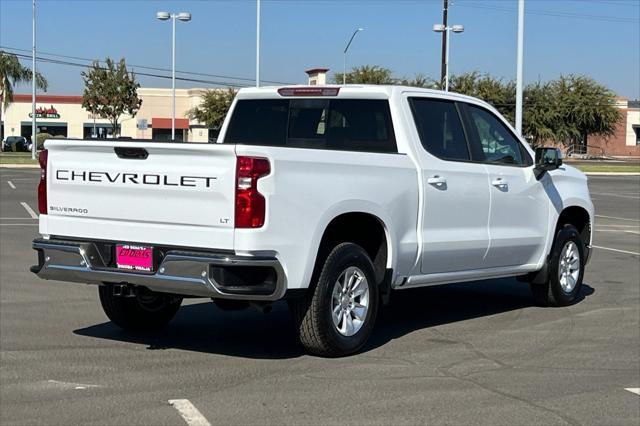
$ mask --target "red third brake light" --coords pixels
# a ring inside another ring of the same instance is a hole
[[[289,88],[282,88],[278,89],[278,94],[282,96],[309,96],[307,97],[316,96],[338,96],[340,88],[338,87],[291,87]]]
[[[235,201],[235,228],[258,228],[264,225],[266,210],[266,201],[263,195],[259,193],[257,186],[258,180],[270,173],[270,164],[267,159],[254,157],[238,156],[237,159]]]
[[[38,209],[40,214],[47,214],[47,171],[48,151],[45,149],[39,153],[39,163],[41,168],[41,172],[40,181],[38,185]]]

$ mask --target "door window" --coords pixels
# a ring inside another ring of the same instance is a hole
[[[465,161],[471,160],[466,139],[458,111],[454,102],[425,98],[409,98],[413,115],[422,145],[429,153],[441,159]]]
[[[471,126],[470,132],[474,132],[475,140],[479,142],[481,146],[482,161],[490,163],[517,165],[524,165],[528,163],[525,159],[522,147],[520,143],[511,132],[500,120],[487,110],[472,105],[468,105],[469,119]]]

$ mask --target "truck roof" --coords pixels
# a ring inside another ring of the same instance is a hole
[[[480,103],[493,109],[490,105],[480,99],[458,93],[439,90],[406,86],[394,85],[352,84],[345,85],[316,85],[312,86],[306,85],[268,86],[258,87],[241,88],[237,96],[238,99],[257,99],[289,97],[295,96],[281,96],[278,91],[282,89],[322,90],[323,89],[338,89],[338,95],[298,95],[301,97],[320,97],[355,98],[388,99],[406,92],[418,93],[440,98],[445,98],[476,103]]]

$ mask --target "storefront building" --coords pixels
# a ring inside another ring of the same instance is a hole
[[[82,107],[82,96],[74,95],[57,95],[44,94],[36,96],[36,116],[37,132],[61,137],[83,139],[102,139],[113,138],[113,127],[107,120],[93,115]],[[138,139],[150,139],[168,142],[171,138],[171,117],[172,101],[170,89],[156,88],[138,88],[138,95],[143,102],[136,116],[123,115],[120,119],[120,136]],[[189,119],[187,115],[188,111],[201,103],[201,96],[207,89],[176,89],[176,140],[181,141],[206,143],[217,136],[216,130]],[[1,112],[2,127],[0,131],[2,136],[24,136],[29,139],[32,131],[32,112],[31,95],[16,94],[11,104]]]
[[[617,100],[617,106],[620,110],[621,115],[621,119],[612,135],[607,137],[601,136],[595,136],[589,137],[587,143],[589,155],[599,156],[640,157],[640,100],[631,101],[621,98]]]

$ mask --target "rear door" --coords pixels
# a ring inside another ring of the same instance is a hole
[[[531,157],[518,139],[502,121],[490,111],[479,106],[460,104],[466,110],[467,126],[470,141],[477,160],[486,166],[489,176],[489,189],[491,197],[491,210],[489,223],[490,247],[485,260],[486,267],[509,267],[537,263],[545,246],[550,211],[549,198],[542,183],[537,180],[533,173],[533,162]]]
[[[422,146],[424,150],[420,157],[423,179],[424,196],[422,236],[423,244],[421,270],[422,274],[450,273],[482,268],[489,243],[488,227],[489,213],[489,198],[488,177],[484,165],[471,162],[471,157],[460,115],[456,103],[452,101],[418,97],[410,97],[409,101]]]
[[[117,241],[223,249],[233,249],[234,227],[234,185],[236,164],[234,146],[225,145],[79,141],[48,141],[48,214],[42,216],[40,233],[51,235]]]

